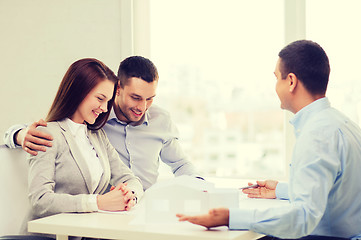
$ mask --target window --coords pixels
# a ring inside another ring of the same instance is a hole
[[[361,36],[359,33],[359,29],[361,21],[361,15],[358,13],[361,8],[361,2],[357,0],[333,1],[322,0],[314,1],[307,0],[306,5],[307,20],[306,23],[306,32],[307,38],[316,41],[324,48],[328,55],[330,61],[331,69],[330,80],[327,93],[332,106],[340,110],[361,126],[361,78],[358,72],[360,67],[361,45]]]
[[[283,129],[284,113],[280,110],[279,101],[274,89],[275,81],[273,74],[278,52],[284,45],[284,27],[283,0],[278,1],[196,0],[151,0],[150,5],[150,21],[151,59],[157,65],[160,77],[156,103],[168,110],[179,129],[184,149],[198,169],[206,176],[249,178],[261,177],[280,178],[286,175],[284,151],[284,139]]]

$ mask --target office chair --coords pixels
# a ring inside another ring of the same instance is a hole
[[[44,236],[28,235],[6,235],[4,236],[0,236],[0,240],[55,240],[55,238],[48,237]]]

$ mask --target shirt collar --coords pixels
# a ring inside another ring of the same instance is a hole
[[[71,119],[67,118],[65,119],[64,120],[64,121],[68,126],[70,130],[71,133],[74,137],[78,135],[78,133],[82,132],[86,134],[87,130],[87,126],[85,124],[81,124],[73,122]]]
[[[330,107],[330,103],[327,97],[323,97],[323,98],[317,100],[306,106],[296,113],[292,119],[291,118],[290,122],[294,127],[294,129],[296,137],[298,137],[303,127],[309,118],[316,113]]]
[[[134,126],[138,126],[139,125],[144,124],[148,125],[149,113],[149,111],[147,110],[141,119],[137,122],[133,122],[129,123],[130,125]],[[127,123],[118,119],[115,113],[114,108],[112,108],[109,116],[109,120],[111,120],[113,119],[119,123],[123,125],[127,125],[128,123]]]

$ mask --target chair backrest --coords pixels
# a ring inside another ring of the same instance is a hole
[[[19,234],[20,228],[29,209],[27,180],[28,172],[28,168],[27,153],[20,149],[9,149],[4,145],[0,145],[0,235]]]

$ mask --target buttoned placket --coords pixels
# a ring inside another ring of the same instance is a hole
[[[130,128],[129,124],[127,125],[126,125],[124,129],[125,129],[125,139],[126,147],[128,152],[129,160],[129,168],[132,168],[133,163],[131,151],[131,143],[129,134]]]

